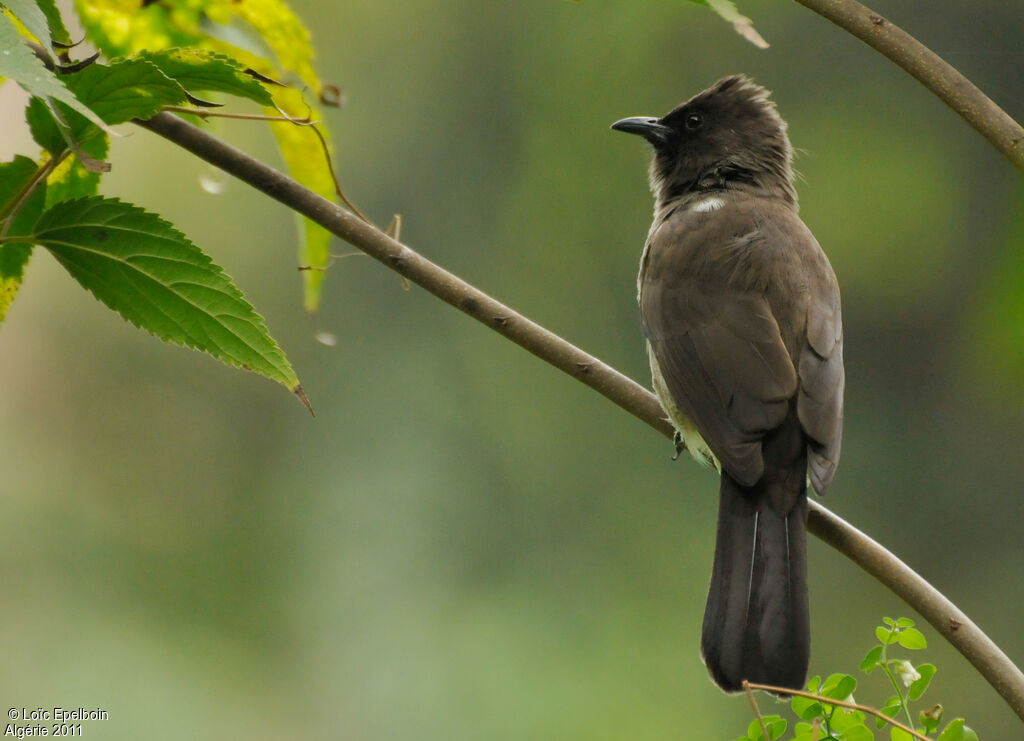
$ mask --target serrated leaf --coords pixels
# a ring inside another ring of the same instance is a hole
[[[58,202],[97,194],[101,174],[88,170],[79,159],[68,157],[47,178],[46,208]],[[51,111],[37,98],[32,98],[26,110],[26,118],[34,140],[52,156],[60,156],[67,148],[68,144],[61,134]],[[66,118],[81,122],[80,126],[73,126],[69,133],[74,137],[79,137],[78,148],[96,161],[106,159],[110,140],[101,130],[69,110],[65,109]]]
[[[180,84],[165,75],[153,63],[140,59],[115,59],[108,65],[95,63],[73,74],[65,76],[69,88],[107,123],[116,124],[135,119],[151,118],[165,106],[180,104],[188,99]]]
[[[101,173],[88,170],[77,157],[68,157],[47,178],[46,207],[48,208],[59,202],[96,195],[98,191]],[[87,155],[97,160],[104,160],[108,153],[109,141],[105,134],[101,134],[82,143],[80,147]]]
[[[0,48],[3,52],[0,56],[0,77],[12,79],[32,95],[60,101],[102,128],[109,131],[107,125],[100,116],[85,105],[74,95],[54,73],[46,68],[43,63],[28,47],[10,19],[4,14],[0,12]]]
[[[899,645],[906,649],[915,650],[923,649],[927,647],[927,641],[924,635],[920,631],[915,628],[906,628],[897,634],[897,638]]]
[[[912,682],[908,691],[908,700],[913,701],[919,699],[928,688],[936,671],[935,665],[927,663],[916,667],[917,672],[920,674],[920,678]]]
[[[31,240],[47,248],[74,278],[104,303],[132,323],[167,341],[205,351],[228,365],[246,368],[287,386],[304,400],[297,377],[263,322],[226,274],[182,234],[156,215],[114,199],[93,197],[59,203],[40,217]]]
[[[7,7],[25,26],[28,31],[45,47],[50,48],[53,40],[66,45],[70,42],[70,38],[54,0],[4,0],[0,4]]]
[[[48,20],[38,5],[32,0],[3,0],[0,5],[5,8],[23,25],[25,30],[45,49],[49,53],[51,37]]]
[[[281,0],[206,0],[199,6],[184,8],[176,4],[172,23],[162,3],[154,3],[141,9],[118,0],[76,0],[76,6],[91,40],[109,56],[195,44],[227,54],[261,74],[274,79],[286,77],[285,72],[295,73],[318,96],[323,87],[313,68],[314,54],[309,33],[289,6]],[[291,177],[330,201],[335,201],[334,183],[318,138],[309,128],[285,123],[272,125]],[[303,217],[297,217],[299,232],[298,260],[300,265],[322,269],[302,270],[305,308],[312,313],[318,308],[329,257],[331,235],[317,223]],[[276,105],[290,117],[320,120],[320,112],[314,104],[307,104],[299,90],[281,87],[272,93]],[[237,34],[237,27],[229,25],[233,19],[240,19],[257,34],[259,44]],[[330,135],[322,122],[318,125],[329,142]],[[278,115],[278,110],[268,109],[267,114]]]
[[[177,81],[188,92],[211,91],[226,93],[250,99],[264,106],[270,106],[274,103],[271,94],[261,83],[245,72],[241,63],[225,55],[201,48],[175,48],[161,51],[140,52],[138,57],[155,65],[167,76]]]
[[[876,645],[868,651],[864,658],[861,662],[859,668],[866,673],[870,674],[877,666],[882,654],[883,647],[879,645]]]
[[[23,279],[24,268],[31,254],[32,244],[11,241],[0,244],[0,322],[2,322],[10,305],[14,301]],[[29,158],[17,155],[12,162],[0,164],[0,213],[9,218],[21,195],[39,171],[39,166]],[[44,184],[40,184],[16,214],[7,230],[8,239],[28,234],[42,211],[46,189]],[[0,221],[1,231],[4,222]]]
[[[724,20],[732,25],[735,31],[742,37],[759,48],[765,49],[770,46],[755,29],[751,20],[741,14],[731,0],[690,0],[694,2],[709,7]]]

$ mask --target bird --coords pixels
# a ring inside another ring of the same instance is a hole
[[[701,635],[701,655],[712,680],[726,692],[741,692],[744,681],[786,689],[802,689],[810,660],[810,628],[807,567],[808,484],[821,496],[831,484],[840,458],[845,380],[840,290],[828,257],[800,217],[787,127],[768,91],[743,74],[723,78],[661,117],[631,117],[614,122],[612,129],[641,136],[654,148],[648,178],[655,201],[654,216],[642,255],[638,279],[638,300],[656,397],[676,431],[676,446],[720,473],[716,545]]]

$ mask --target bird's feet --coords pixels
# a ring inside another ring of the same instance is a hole
[[[677,460],[682,452],[686,450],[685,442],[680,432],[676,430],[673,437],[674,447],[674,453],[671,458],[673,461]]]

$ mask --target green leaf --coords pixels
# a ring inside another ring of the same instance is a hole
[[[40,98],[32,97],[26,109],[26,120],[33,138],[40,147],[52,154],[59,154],[67,148],[67,144],[60,132],[54,119],[52,111]]]
[[[161,70],[166,76],[175,80],[188,92],[212,91],[230,94],[250,99],[264,106],[272,106],[273,99],[269,91],[259,82],[245,71],[244,65],[226,55],[199,48],[176,48],[160,51],[139,53],[138,58],[150,62]]]
[[[47,208],[60,201],[97,194],[101,174],[87,169],[78,158],[69,157],[52,172],[47,180],[46,203]],[[66,150],[68,145],[61,133],[50,109],[37,98],[33,98],[27,107],[26,118],[35,141],[53,156],[58,156]],[[68,118],[73,118],[82,125],[72,127],[71,135],[78,138],[79,149],[96,160],[103,160],[107,156],[109,140],[101,130],[69,110],[65,109]]]
[[[692,0],[691,1],[709,7],[724,20],[733,25],[734,30],[745,39],[759,48],[763,49],[768,48],[769,45],[754,28],[751,20],[739,13],[734,3],[729,0]]]
[[[263,321],[219,267],[171,225],[154,214],[118,200],[95,197],[59,203],[39,218],[32,240],[48,249],[78,282],[130,322],[164,340],[205,351],[228,365],[246,368],[285,385],[307,403],[295,373],[275,341],[269,335]]]
[[[893,695],[889,698],[884,706],[880,711],[884,715],[890,718],[895,718],[902,708],[902,704],[898,696]],[[886,721],[877,717],[876,722],[876,727],[881,728],[888,723]]]
[[[151,118],[165,106],[180,104],[188,99],[180,84],[165,75],[156,65],[141,59],[118,59],[107,65],[95,63],[73,74],[65,76],[69,88],[107,123],[116,124],[135,119]]]
[[[48,70],[41,61],[28,47],[9,17],[0,12],[0,47],[4,53],[0,55],[0,78],[11,78],[32,95],[60,101],[109,132],[107,125],[99,115],[81,102],[52,71]],[[70,75],[66,79],[74,76]]]
[[[23,279],[24,268],[31,254],[32,244],[12,241],[0,244],[0,322],[2,322],[10,305],[14,301]],[[29,158],[17,155],[12,162],[0,164],[0,213],[9,216],[27,187],[39,171],[39,166]],[[41,214],[45,197],[45,184],[40,184],[14,217],[7,231],[8,239],[31,233],[32,227]]]
[[[3,0],[0,5],[4,7],[21,22],[27,31],[49,52],[51,44],[51,35],[48,20],[37,3],[32,0]]]
[[[917,672],[921,675],[920,678],[914,681],[909,688],[908,693],[908,700],[913,701],[919,699],[928,688],[936,671],[935,665],[927,663],[916,667]]]
[[[881,627],[876,627],[875,632],[876,637],[879,641],[881,643],[885,645],[889,645],[897,642],[898,638],[896,633],[887,628]]]
[[[877,645],[870,649],[861,662],[859,668],[866,673],[870,674],[878,665],[881,658],[883,647],[879,645]]]
[[[785,732],[787,725],[787,721],[778,715],[763,716],[764,725],[769,734],[769,739],[765,739],[760,721],[756,718],[748,724],[747,735],[752,741],[772,741],[781,737]]]
[[[937,741],[978,741],[978,735],[970,728],[966,726],[963,718],[957,718],[950,722],[939,736]]]
[[[46,208],[62,201],[97,195],[101,173],[88,170],[77,157],[69,157],[56,168],[47,179]],[[80,145],[80,151],[97,160],[103,160],[108,156],[109,140],[105,134],[100,133],[97,137],[87,140]]]
[[[911,619],[905,617],[901,617],[896,620],[895,624],[897,627],[904,628],[913,627],[916,622]]]
[[[853,694],[857,686],[857,682],[855,678],[849,675],[841,674],[833,674],[826,680],[822,689],[819,694],[831,699],[844,701]]]
[[[851,726],[843,732],[843,737],[844,741],[874,741],[874,734],[862,723]]]
[[[794,713],[799,717],[805,720],[812,720],[822,714],[823,710],[821,703],[819,701],[804,697],[798,696],[794,696],[791,702],[791,707]]]
[[[812,693],[816,693],[821,685],[821,677],[818,675],[814,675],[808,680],[807,685],[807,690]]]
[[[907,732],[900,728],[893,726],[890,729],[890,735],[891,741],[913,741],[913,736]]]
[[[927,642],[925,637],[920,631],[915,628],[907,628],[898,633],[897,638],[899,645],[907,649],[915,650],[927,648]]]
[[[957,718],[949,723],[938,737],[937,741],[965,741],[966,738],[964,733],[965,729],[963,718]]]

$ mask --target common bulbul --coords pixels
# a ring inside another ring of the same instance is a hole
[[[799,217],[787,129],[767,91],[744,76],[728,76],[660,118],[633,116],[612,124],[615,130],[642,135],[654,148],[649,180],[655,199],[654,218],[643,253],[638,280],[638,298],[656,395],[677,432],[677,445],[685,446],[697,460],[720,470],[720,497],[716,547],[702,630],[701,653],[712,679],[725,691],[739,691],[744,681],[801,689],[807,673],[810,645],[806,552],[807,484],[823,495],[833,478],[840,455],[844,380],[840,294],[833,268],[812,234]]]

